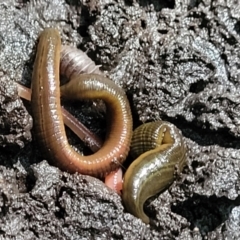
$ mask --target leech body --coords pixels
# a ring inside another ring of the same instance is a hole
[[[95,74],[85,74],[73,79],[68,83],[61,87],[61,94],[66,97],[74,99],[103,99],[107,106],[109,127],[105,142],[100,150],[92,155],[88,156],[82,156],[73,150],[68,143],[62,118],[60,101],[59,72],[61,41],[58,31],[54,29],[45,29],[40,36],[35,63],[34,64],[32,86],[32,111],[36,136],[47,155],[48,159],[65,171],[73,172],[77,172],[98,177],[103,176],[115,169],[124,161],[128,153],[132,134],[132,121],[130,107],[126,96],[123,90],[117,86],[110,80],[102,76]]]
[[[144,213],[143,206],[146,200],[152,196],[153,196],[165,189],[174,181],[174,174],[176,167],[180,171],[182,170],[186,162],[186,149],[183,142],[180,131],[175,126],[170,123],[162,121],[157,122],[147,123],[140,126],[134,131],[131,146],[131,154],[137,158],[130,166],[127,170],[124,176],[123,191],[123,202],[127,210],[134,215],[139,218],[145,223],[149,223],[149,217]]]

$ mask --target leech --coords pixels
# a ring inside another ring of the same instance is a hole
[[[149,223],[149,217],[144,213],[143,206],[147,199],[166,189],[174,180],[174,175],[176,167],[180,173],[181,172],[186,163],[186,148],[183,141],[181,133],[173,124],[163,121],[159,121],[143,124],[136,129],[134,131],[131,144],[131,155],[136,158],[127,170],[124,176],[123,189],[123,202],[127,210],[147,224]]]

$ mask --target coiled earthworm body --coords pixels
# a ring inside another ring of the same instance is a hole
[[[101,147],[102,145],[102,141],[93,133],[88,129],[72,115],[62,107],[62,112],[64,124],[66,124],[80,139],[88,145],[90,149],[94,152],[98,151]],[[122,170],[120,166],[117,170],[113,171],[107,175],[105,177],[105,184],[119,194],[121,193],[122,187]],[[31,89],[28,88],[21,85],[21,84],[17,83],[18,91],[19,96],[29,101],[31,100]]]
[[[84,52],[79,49],[69,46],[61,46],[60,70],[61,74],[68,78],[75,76],[82,73],[94,73],[102,75],[102,73],[99,68],[99,65],[95,65],[95,63],[87,56],[85,52]],[[64,124],[66,124],[86,145],[94,152],[98,151],[101,147],[103,143],[100,138],[93,133],[88,129],[80,122],[65,109],[62,106],[62,112]],[[105,184],[112,189],[118,193],[122,190],[122,171],[120,166],[118,169],[113,171],[105,177]],[[29,101],[31,100],[31,89],[21,85],[22,84],[17,83],[18,91],[19,96]]]
[[[94,154],[89,156],[81,156],[70,147],[67,140],[62,118],[60,100],[59,73],[60,55],[61,41],[58,31],[54,29],[45,29],[40,36],[36,58],[34,64],[32,86],[32,111],[36,136],[42,146],[46,151],[48,158],[65,171],[73,172],[77,172],[98,177],[103,176],[115,169],[124,161],[128,153],[132,132],[132,122],[131,113],[128,101],[124,91],[110,80],[102,76],[95,74],[84,74],[71,80],[70,82],[61,87],[61,94],[65,97],[75,99],[102,99],[107,104],[107,109],[109,126],[105,142],[100,150]]]
[[[166,189],[173,181],[176,168],[181,172],[186,162],[186,149],[179,130],[175,126],[170,123],[162,121],[143,124],[134,131],[130,150],[132,155],[137,158],[130,166],[127,170],[124,176],[123,191],[123,202],[127,210],[134,215],[139,218],[145,223],[149,223],[149,217],[144,213],[143,206],[146,200],[152,196]]]
[[[98,151],[101,147],[102,146],[102,142],[99,138],[98,136],[97,136],[88,129],[80,122],[65,109],[62,107],[63,122],[84,142],[93,152],[94,152]],[[31,101],[31,89],[28,88],[18,83],[17,82],[18,94],[19,96],[29,101]]]

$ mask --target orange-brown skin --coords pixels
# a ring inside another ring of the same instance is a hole
[[[98,151],[101,147],[102,146],[102,142],[100,138],[88,129],[79,121],[65,109],[62,106],[62,112],[64,124],[68,126],[87,146],[94,152]],[[26,100],[31,101],[31,97],[32,91],[28,88],[18,83],[17,82],[18,94],[21,98],[22,98]]]
[[[69,144],[66,135],[61,110],[60,100],[59,73],[60,56],[61,40],[58,31],[54,29],[46,29],[40,35],[36,58],[33,71],[32,90],[32,111],[36,136],[47,155],[48,159],[65,171],[72,172],[77,172],[98,177],[103,176],[119,167],[127,156],[132,135],[132,120],[131,113],[128,101],[124,91],[110,80],[102,76],[95,74],[84,74],[71,80],[70,82],[61,87],[61,94],[65,97],[76,99],[101,99],[105,101],[107,107],[108,123],[108,130],[105,141],[101,149],[92,155],[88,156],[82,156],[73,150]]]

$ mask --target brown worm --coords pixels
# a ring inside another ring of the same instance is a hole
[[[84,74],[71,80],[70,82],[61,87],[61,94],[65,97],[75,99],[101,99],[106,103],[108,120],[108,129],[105,141],[101,149],[97,152],[89,156],[82,156],[73,150],[68,143],[64,127],[61,111],[60,98],[59,75],[61,40],[58,31],[54,29],[47,29],[42,32],[39,38],[38,48],[33,70],[32,91],[32,111],[36,136],[46,153],[48,158],[63,170],[71,172],[78,172],[98,177],[102,176],[119,167],[126,157],[128,153],[132,132],[132,122],[131,113],[128,101],[124,91],[110,80],[102,76],[95,74]]]
[[[102,141],[93,133],[88,129],[80,122],[73,116],[67,111],[63,108],[62,107],[62,112],[64,124],[65,124],[83,141],[88,145],[90,149],[94,152],[98,151],[101,147],[102,145]],[[119,194],[121,194],[122,186],[122,170],[120,166],[118,169],[113,171],[108,175],[105,178],[105,184]],[[31,89],[28,88],[18,83],[17,82],[18,94],[19,96],[29,101],[31,100]],[[78,52],[77,48],[74,50]]]
[[[63,122],[84,142],[93,152],[99,151],[98,150],[102,147],[102,143],[101,139],[88,129],[72,115],[65,109],[62,107]],[[24,99],[31,101],[31,89],[28,88],[18,83],[17,82],[18,94],[19,96]]]
[[[139,218],[145,223],[149,223],[149,217],[144,212],[143,207],[146,200],[167,188],[173,181],[176,167],[181,172],[186,162],[186,150],[180,131],[175,126],[168,122],[160,121],[143,124],[134,131],[130,151],[134,158],[137,158],[130,166],[127,170],[124,176],[123,191],[123,202],[127,210],[134,215]]]
[[[69,83],[61,87],[61,94],[65,97],[75,99],[103,99],[107,106],[109,127],[105,142],[100,150],[96,153],[90,156],[82,156],[75,152],[69,145],[64,131],[63,122],[60,111],[59,73],[60,43],[61,45],[60,37],[57,31],[53,29],[47,29],[42,33],[40,37],[33,75],[33,83],[32,106],[34,111],[33,115],[35,122],[35,128],[40,142],[46,151],[49,158],[64,170],[71,172],[78,172],[95,176],[101,176],[117,168],[121,162],[125,159],[128,152],[132,131],[132,122],[130,110],[128,102],[124,92],[108,79],[102,76],[94,74],[84,74],[78,77],[74,73],[76,68],[69,68],[71,60],[65,62],[69,62],[63,71],[74,77]],[[185,156],[186,150],[182,140],[180,132],[172,124],[165,122],[157,122],[143,125],[135,131],[132,143],[132,149],[133,155],[139,156],[129,168],[126,173],[124,178],[123,195],[123,200],[127,210],[147,223],[149,222],[149,217],[143,212],[143,205],[149,197],[161,191],[171,184],[174,179],[174,172],[176,167],[181,171],[185,163]],[[94,69],[95,65],[88,64]]]

